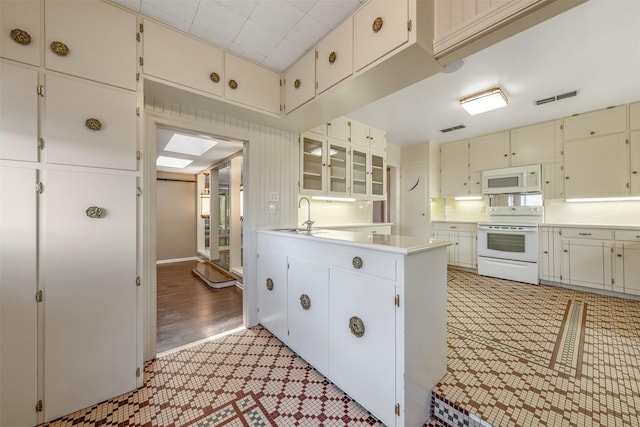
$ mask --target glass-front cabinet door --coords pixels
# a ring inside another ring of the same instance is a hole
[[[352,172],[351,181],[351,194],[355,197],[363,197],[368,195],[368,187],[369,167],[368,163],[369,161],[368,150],[364,149],[354,148],[352,145],[351,161],[352,167],[351,174]]]
[[[340,195],[345,195],[349,193],[349,150],[347,145],[333,140],[328,140],[328,155],[329,161],[328,165],[329,177],[328,189],[330,193]]]
[[[306,194],[323,194],[326,190],[326,155],[325,151],[326,143],[326,139],[320,136],[316,136],[311,134],[304,134],[302,138],[301,147],[301,193]]]
[[[370,156],[371,169],[370,173],[371,185],[370,196],[375,200],[385,199],[386,197],[386,157],[384,153],[378,153],[374,151],[371,151]]]

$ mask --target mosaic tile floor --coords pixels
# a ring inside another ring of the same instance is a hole
[[[142,388],[98,405],[71,414],[44,426],[51,427],[89,426],[148,427],[194,427],[231,426],[258,427],[302,426],[382,426],[370,414],[292,352],[262,327],[257,327],[241,331],[216,340],[184,349],[158,358],[145,364],[145,380]]]
[[[452,426],[640,426],[640,302],[546,286],[535,286],[479,276],[472,273],[450,270],[448,281],[448,373],[435,390],[434,402],[435,414]]]

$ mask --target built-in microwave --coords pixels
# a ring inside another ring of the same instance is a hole
[[[530,165],[482,171],[482,188],[483,194],[523,193],[534,192],[541,192],[541,165]]]

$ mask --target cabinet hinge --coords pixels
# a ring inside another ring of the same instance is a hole
[[[44,137],[43,139],[42,137],[38,139],[38,141],[37,148],[41,150],[44,149],[45,143]]]
[[[563,280],[563,275],[560,275],[560,280]]]
[[[629,139],[626,139],[626,143],[628,146],[629,142]]]
[[[38,290],[36,293],[35,300],[36,298],[36,302],[42,302],[43,300],[43,292],[42,290]]]
[[[630,185],[627,181],[626,186],[626,188],[630,188]]]
[[[408,20],[407,24],[407,28],[410,33],[412,30],[412,20],[410,20],[412,19]]]
[[[395,414],[396,416],[400,416],[400,405],[398,402],[395,406]]]
[[[43,184],[41,182],[37,182],[39,183],[36,183],[36,191],[38,194],[42,194],[44,190]]]
[[[142,33],[144,32],[144,27],[143,23],[140,23],[139,26],[139,32]]]
[[[281,88],[283,85],[283,79],[280,79],[279,82]]]
[[[560,126],[560,130],[563,130],[563,126],[562,123]]]
[[[141,373],[141,371],[139,367],[137,367],[136,370],[136,377],[140,377]]]
[[[136,32],[136,38],[137,42],[140,42],[141,41],[141,37],[139,32]]]
[[[614,279],[615,278],[611,278],[611,284],[614,285],[615,284]]]
[[[142,189],[139,187],[137,187],[136,190],[136,196],[139,197],[142,195]]]
[[[400,297],[401,296],[397,295],[395,297],[395,305],[396,307],[400,307]]]
[[[138,151],[140,150],[136,151],[136,158],[137,160],[141,160],[141,158],[142,156],[140,151]]]
[[[316,80],[315,87],[316,85],[316,91],[318,88],[318,83]]]
[[[318,57],[318,52],[316,49],[315,54],[316,60]]]
[[[41,400],[39,400],[36,405],[35,408],[36,412],[42,412],[43,410],[43,401]]]
[[[611,253],[615,253],[614,252],[613,246],[612,248],[610,248]]]
[[[139,65],[142,66],[143,66],[144,62],[144,61],[143,57],[139,57]]]
[[[140,72],[136,73],[136,81],[139,82],[140,80],[140,73],[138,73]]]
[[[135,285],[139,287],[141,285],[141,281],[140,276],[137,276],[135,282],[137,284]]]
[[[38,85],[37,88],[37,94],[42,97],[44,97],[45,94],[44,85]]]
[[[140,117],[140,107],[136,107],[136,116],[139,117]]]
[[[288,262],[287,264],[287,270],[291,269],[290,268],[290,264]]]

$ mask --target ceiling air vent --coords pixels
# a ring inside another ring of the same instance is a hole
[[[461,129],[465,128],[466,126],[462,124],[447,128],[439,130],[443,133],[445,133]]]
[[[534,101],[535,106],[536,105],[541,105],[564,99],[573,97],[577,95],[577,90],[572,91],[568,92],[562,94],[542,99]]]

